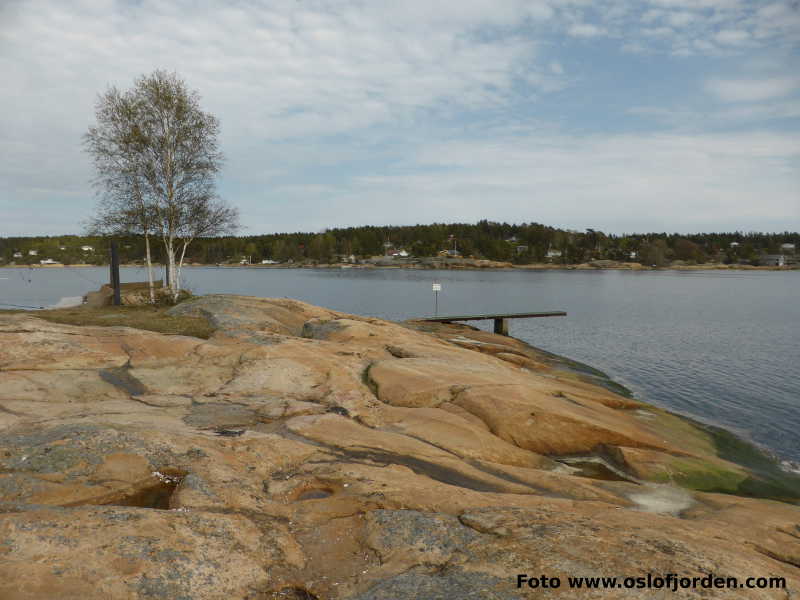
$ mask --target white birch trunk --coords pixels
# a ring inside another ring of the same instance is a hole
[[[184,261],[185,253],[189,242],[184,242],[182,246],[181,254],[180,259],[177,266],[177,274],[176,279],[178,283],[176,290],[175,297],[176,301],[181,288],[180,283],[181,270]]]

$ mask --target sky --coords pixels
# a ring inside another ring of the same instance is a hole
[[[137,77],[159,69],[177,72],[201,97],[201,107],[219,118],[226,162],[217,186],[222,197],[240,209],[244,234],[322,230],[328,227],[478,221],[534,222],[576,230],[590,228],[613,232],[800,231],[800,0],[489,0],[370,2],[363,0],[172,0],[0,0],[0,236],[80,233],[96,204],[89,158],[82,151],[81,137],[94,122],[95,99],[111,85],[129,89]]]

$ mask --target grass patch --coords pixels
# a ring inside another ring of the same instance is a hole
[[[702,491],[733,494],[737,494],[743,482],[747,480],[748,476],[744,470],[740,471],[714,464],[710,461],[697,458],[683,457],[679,458],[673,458],[664,465],[665,471],[653,475],[652,480],[661,483],[672,483],[687,488]]]
[[[207,339],[215,330],[204,317],[173,316],[167,314],[170,306],[123,306],[90,307],[82,306],[70,308],[34,311],[2,310],[0,313],[19,314],[27,314],[50,322],[81,326],[122,326],[172,335],[181,335]]]

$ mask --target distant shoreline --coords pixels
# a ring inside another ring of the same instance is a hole
[[[593,271],[602,270],[655,271],[664,270],[687,271],[729,270],[738,271],[800,271],[800,265],[790,266],[771,266],[729,265],[717,263],[690,265],[667,265],[659,267],[645,266],[638,263],[596,264],[591,263],[569,264],[537,263],[518,265],[493,261],[475,261],[465,264],[455,263],[444,263],[439,265],[411,263],[393,265],[381,264],[361,264],[335,263],[307,264],[303,263],[266,265],[262,264],[204,264],[194,263],[183,265],[183,267],[224,268],[293,269],[400,269],[423,270],[543,270],[582,270]],[[4,269],[43,269],[108,267],[108,264],[93,265],[89,264],[57,264],[33,265],[0,265]],[[124,268],[144,268],[143,264],[120,264]],[[156,263],[153,268],[161,268],[165,265]],[[496,264],[474,264],[482,262]]]

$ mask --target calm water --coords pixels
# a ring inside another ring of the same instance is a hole
[[[732,430],[768,448],[783,459],[800,462],[800,272],[725,272],[529,271],[296,270],[185,268],[185,284],[196,293],[226,293],[295,298],[346,312],[396,319],[433,314],[434,304],[431,282],[438,281],[444,286],[439,295],[439,314],[567,310],[567,318],[534,319],[511,321],[511,334],[536,346],[599,368],[649,402]],[[61,297],[79,296],[108,279],[106,268],[36,270],[0,268],[0,302],[32,306],[54,305]],[[144,281],[144,269],[123,269],[122,281]]]

